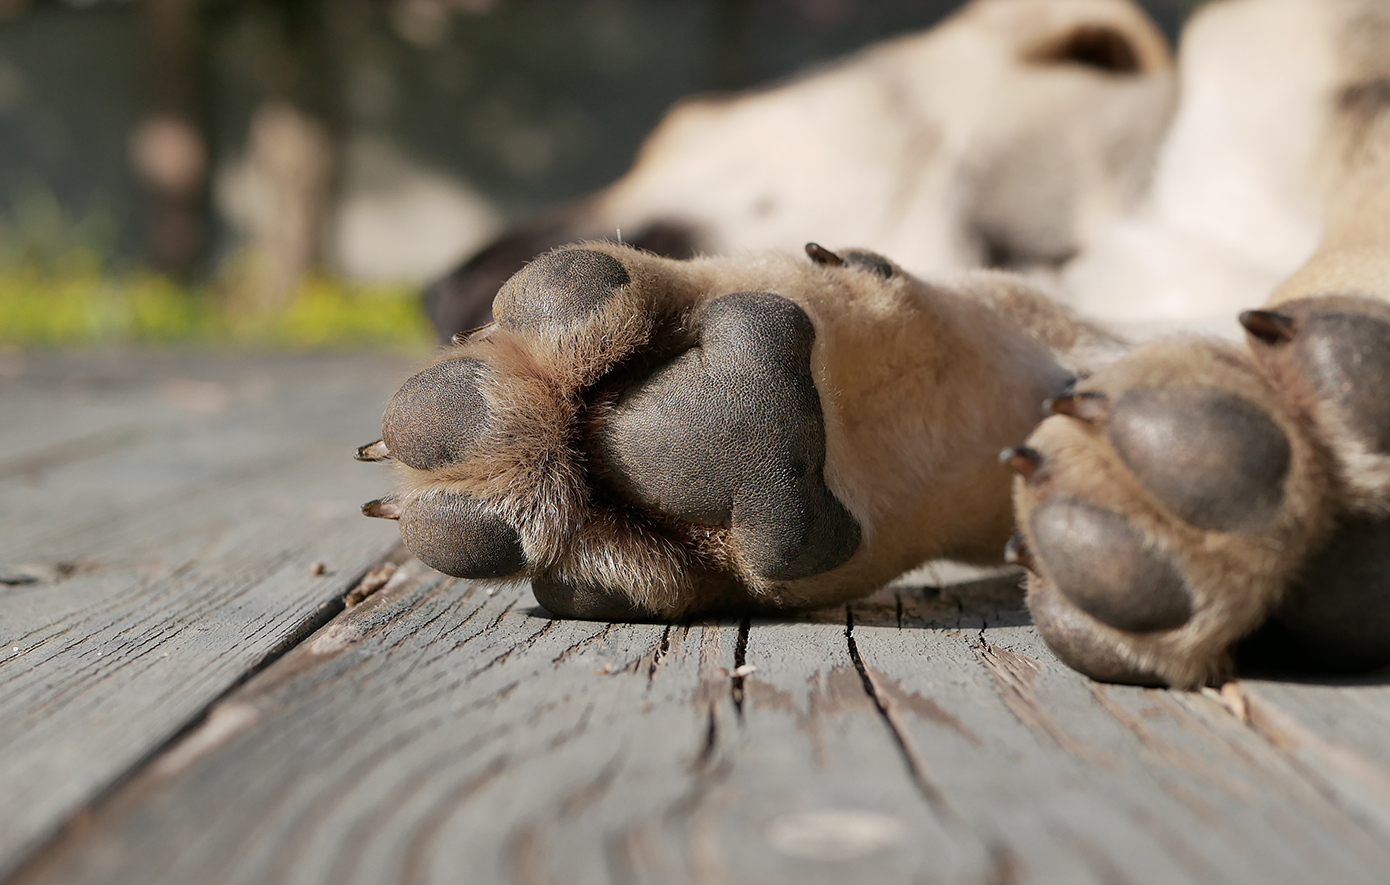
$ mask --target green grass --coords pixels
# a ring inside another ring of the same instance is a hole
[[[213,284],[186,286],[153,272],[136,270],[123,273],[104,272],[96,259],[72,255],[61,263],[25,262],[0,265],[0,344],[26,346],[77,346],[89,344],[206,344],[260,348],[299,348],[363,346],[419,351],[432,346],[433,338],[416,291],[407,286],[356,284],[321,276],[305,280],[277,315],[253,315],[238,310]]]

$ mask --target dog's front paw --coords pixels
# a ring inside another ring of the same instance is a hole
[[[361,449],[361,458],[396,460],[400,483],[396,494],[366,506],[368,514],[399,518],[404,541],[423,561],[449,574],[472,578],[529,577],[541,603],[559,615],[592,618],[680,617],[699,611],[784,608],[830,603],[865,593],[928,556],[949,553],[974,559],[1001,546],[1010,524],[1006,483],[988,453],[1031,427],[1039,399],[1057,391],[1065,376],[1045,345],[977,299],[925,286],[877,256],[809,248],[810,261],[783,256],[677,262],[606,243],[557,251],[536,259],[504,286],[494,304],[496,323],[456,344],[402,387],[385,411],[382,440]]]
[[[1332,513],[1330,477],[1325,457],[1301,427],[1293,410],[1237,348],[1205,341],[1167,341],[1139,351],[1080,383],[1075,391],[1053,403],[1052,412],[1023,446],[1006,454],[1016,471],[1015,500],[1021,534],[1019,553],[1029,567],[1029,605],[1040,633],[1060,659],[1098,680],[1191,687],[1223,678],[1229,672],[1231,645],[1260,626],[1284,602],[1287,583],[1327,533]]]

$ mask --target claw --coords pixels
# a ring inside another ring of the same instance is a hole
[[[374,500],[362,505],[361,512],[365,515],[370,517],[397,520],[401,518],[401,510],[396,500],[388,497]]]
[[[1109,417],[1111,406],[1109,399],[1105,394],[1094,392],[1081,392],[1051,399],[1044,402],[1044,409],[1052,414],[1063,415],[1076,419],[1092,423],[1105,421]]]
[[[1032,572],[1036,573],[1033,557],[1021,533],[1015,533],[1009,538],[1004,551],[1004,559],[1006,563],[1019,565]]]
[[[844,259],[835,253],[814,242],[805,244],[805,251],[814,263],[821,265],[839,266],[845,264]]]
[[[1278,345],[1286,343],[1293,339],[1297,331],[1294,318],[1278,311],[1262,310],[1250,310],[1240,313],[1239,321],[1249,334],[1269,345]]]
[[[357,448],[354,456],[356,460],[370,462],[389,460],[391,455],[383,440],[379,440]]]
[[[489,323],[469,330],[457,332],[450,338],[453,345],[460,345],[465,343],[478,333],[496,324],[494,323]]]
[[[1007,466],[1026,479],[1031,478],[1042,464],[1043,456],[1037,450],[1027,446],[1015,446],[1004,449],[999,456],[1000,463]]]

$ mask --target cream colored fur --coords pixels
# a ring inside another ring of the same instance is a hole
[[[679,104],[648,139],[630,173],[590,200],[584,225],[606,237],[672,219],[695,228],[702,252],[731,255],[768,249],[798,250],[807,240],[854,245],[893,256],[915,275],[932,275],[985,264],[987,229],[1027,250],[1034,260],[1062,260],[1086,247],[1105,222],[1130,209],[1142,194],[1175,97],[1170,57],[1163,36],[1129,0],[977,0],[931,31],[893,40],[783,86],[728,98],[696,98]],[[1115,74],[1049,58],[1071,37],[1089,33],[1112,33],[1132,50],[1137,71]]]

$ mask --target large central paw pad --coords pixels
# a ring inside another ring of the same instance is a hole
[[[404,541],[424,562],[446,573],[468,578],[531,577],[539,600],[560,615],[597,618],[674,616],[705,608],[776,606],[778,585],[830,572],[850,560],[860,546],[860,525],[826,483],[826,425],[813,362],[816,328],[804,307],[770,291],[719,292],[719,273],[615,247],[563,249],[535,260],[506,284],[495,301],[496,324],[460,342],[404,384],[385,410],[382,440],[358,451],[365,460],[395,460],[401,482],[397,494],[365,506],[366,513],[399,519]],[[885,286],[882,276],[847,266],[832,273],[855,274]]]
[[[824,484],[825,432],[819,397],[809,367],[815,331],[804,310],[791,301],[771,293],[738,293],[716,299],[701,310],[699,346],[687,351],[623,393],[608,418],[600,443],[614,485],[643,508],[693,524],[731,528],[747,566],[769,580],[794,580],[827,571],[849,559],[859,544],[859,525]]]

